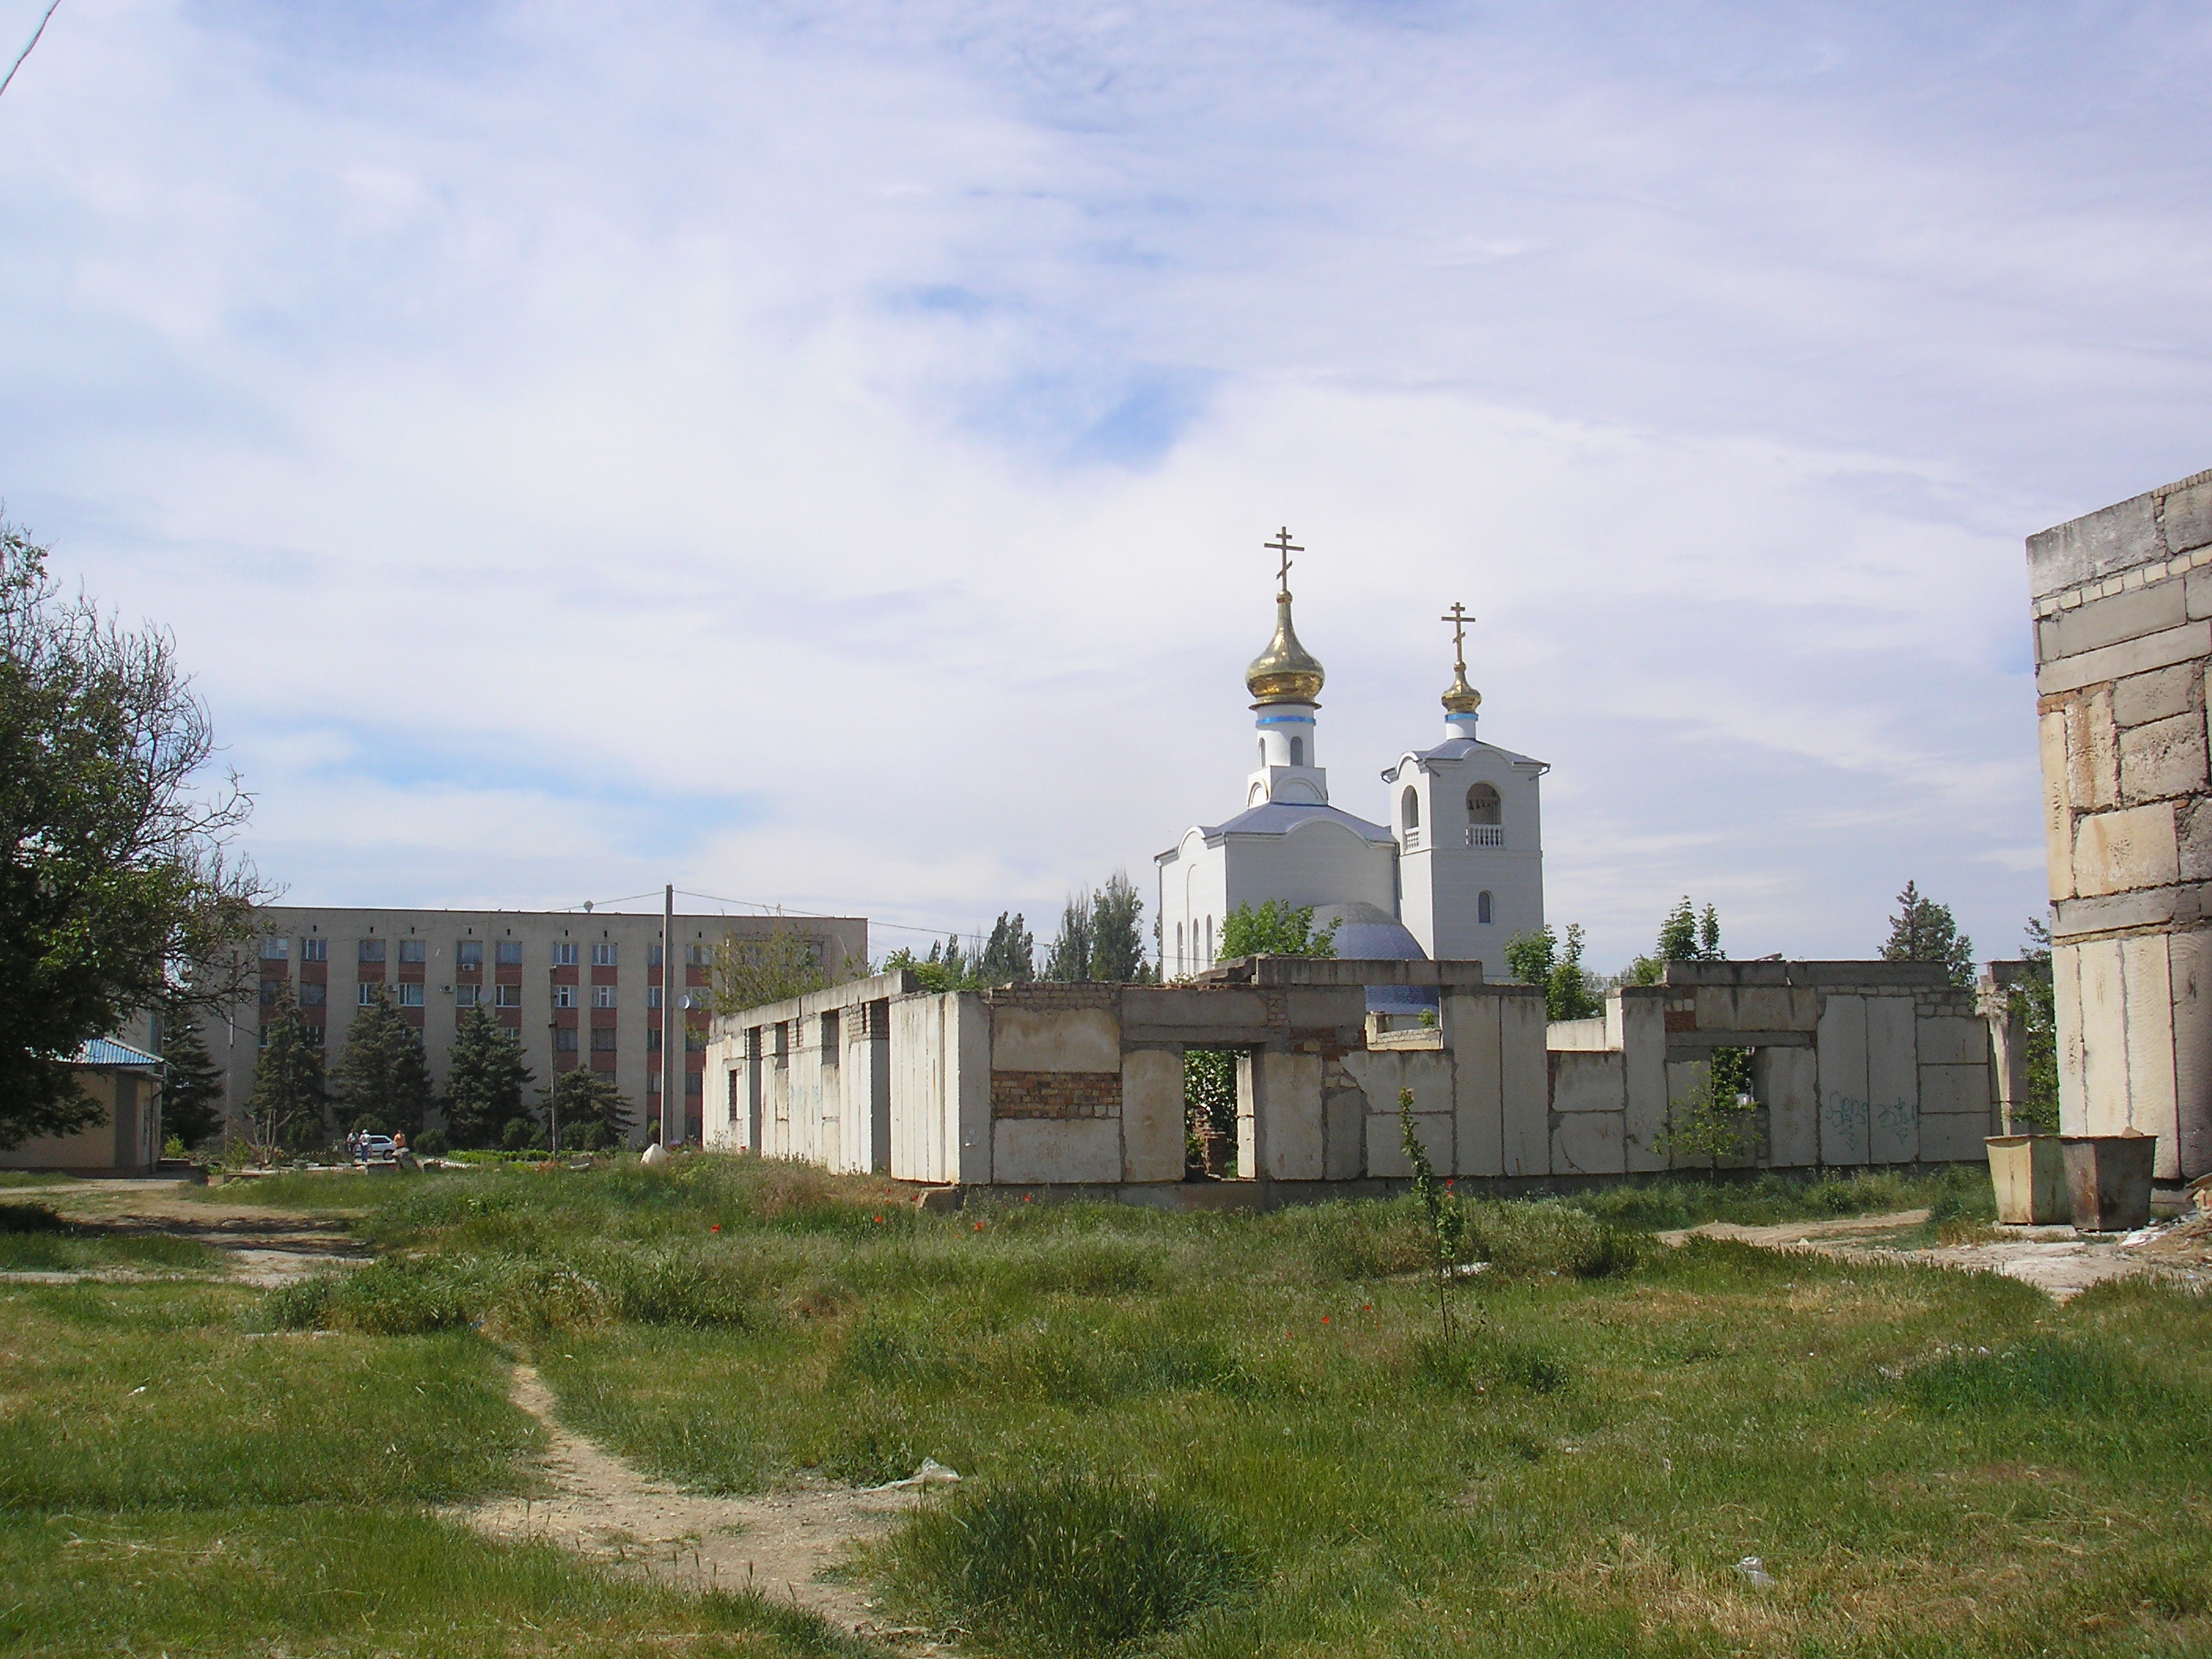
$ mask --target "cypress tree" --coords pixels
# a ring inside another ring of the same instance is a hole
[[[1937,963],[1944,966],[1952,984],[1962,988],[1972,988],[1975,979],[1974,951],[1971,938],[1960,933],[1950,908],[1918,894],[1916,881],[1910,880],[1899,896],[1899,913],[1890,919],[1891,933],[1881,953],[1884,960]]]
[[[191,1149],[213,1139],[222,1127],[223,1078],[213,1064],[195,1019],[183,1009],[166,1008],[162,1023],[162,1057],[166,1063],[165,1081],[160,1102],[164,1135],[173,1135]]]

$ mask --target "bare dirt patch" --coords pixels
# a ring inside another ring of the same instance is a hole
[[[621,1571],[688,1589],[749,1590],[812,1611],[847,1630],[896,1642],[911,1652],[939,1652],[916,1632],[884,1626],[864,1589],[852,1583],[824,1581],[823,1575],[848,1560],[858,1546],[882,1539],[928,1499],[917,1489],[854,1488],[822,1484],[798,1485],[775,1493],[738,1499],[693,1493],[655,1480],[561,1424],[553,1395],[532,1366],[518,1364],[514,1371],[514,1400],[539,1420],[550,1443],[544,1468],[547,1491],[530,1497],[506,1498],[456,1515],[467,1524],[495,1539],[546,1540],[608,1564]]]
[[[1692,1236],[1731,1240],[1765,1249],[1808,1253],[1841,1261],[1875,1264],[1907,1263],[1999,1273],[2033,1285],[2062,1303],[2099,1283],[2139,1275],[2155,1275],[2199,1287],[2212,1284],[2212,1217],[2203,1217],[2121,1238],[2076,1235],[2071,1227],[1989,1228],[1969,1242],[1929,1246],[1910,1243],[1929,1221],[1929,1211],[1919,1209],[1881,1215],[1752,1226],[1721,1222],[1657,1235],[1662,1243],[1677,1246]]]
[[[368,1260],[369,1251],[351,1236],[344,1218],[278,1213],[259,1206],[204,1193],[197,1185],[173,1178],[88,1180],[25,1189],[27,1200],[52,1207],[65,1222],[116,1236],[161,1235],[198,1242],[223,1252],[229,1281],[260,1288],[274,1288],[334,1266],[351,1266]],[[68,1283],[80,1280],[117,1281],[174,1277],[174,1273],[118,1265],[73,1272],[38,1271],[0,1273],[0,1282]]]

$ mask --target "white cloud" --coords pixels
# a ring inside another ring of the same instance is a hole
[[[1322,750],[1343,805],[1379,812],[1378,768],[1435,732],[1446,602],[1469,602],[1489,737],[1547,758],[1551,908],[1588,923],[1602,961],[1637,949],[1678,891],[1719,901],[1740,951],[1863,951],[1909,874],[1998,949],[2040,896],[2021,536],[2202,464],[2205,153],[2176,63],[2203,63],[2203,30],[2161,33],[2159,118],[2146,115],[2128,23],[1887,21],[1792,9],[1556,9],[1516,19],[1443,5],[1377,14],[1300,5],[672,9],[629,17],[548,3],[425,14],[87,0],[66,10],[0,108],[0,491],[112,603],[174,625],[261,805],[254,848],[302,898],[541,902],[682,886],[964,927],[1127,866],[1234,805],[1249,734],[1237,675],[1268,626],[1264,536],[1287,522],[1310,549],[1297,573],[1302,633],[1331,667]]]

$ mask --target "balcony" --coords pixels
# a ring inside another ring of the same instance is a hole
[[[1466,845],[1470,848],[1502,848],[1504,843],[1502,825],[1489,824],[1469,825],[1466,832]]]

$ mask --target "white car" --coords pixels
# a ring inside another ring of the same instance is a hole
[[[356,1159],[362,1164],[397,1161],[397,1145],[390,1136],[373,1134],[363,1137],[358,1146]]]

